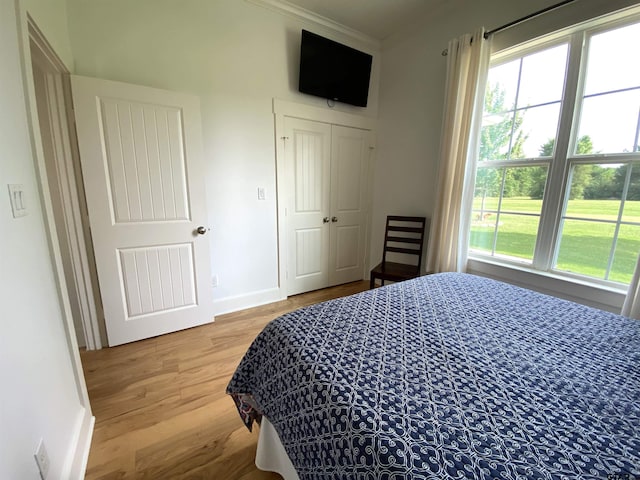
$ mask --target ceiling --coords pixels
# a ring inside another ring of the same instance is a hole
[[[399,31],[405,26],[426,15],[438,5],[447,0],[287,0],[280,3],[288,3],[304,9],[365,34],[378,40],[382,40],[390,35]]]

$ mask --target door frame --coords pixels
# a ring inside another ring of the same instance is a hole
[[[63,266],[66,273],[67,286],[76,328],[80,324],[82,332],[76,332],[78,338],[84,337],[84,346],[89,350],[101,349],[105,335],[102,311],[99,295],[97,276],[88,221],[88,214],[82,182],[72,105],[69,72],[32,19],[28,17],[31,64],[39,66],[45,73],[44,93],[34,85],[35,96],[45,101],[51,132],[51,155],[45,152],[40,127],[36,133],[44,150],[37,152],[42,154],[47,176],[44,180],[50,186],[54,184],[57,188],[49,188],[49,195],[55,215],[56,235],[65,240],[60,242]]]
[[[80,405],[83,409],[82,414],[78,417],[71,442],[73,449],[69,452],[64,464],[63,471],[69,474],[68,478],[84,478],[95,421],[92,412],[82,366],[69,299],[69,290],[65,279],[60,246],[56,231],[40,129],[32,67],[30,40],[32,34],[41,41],[41,45],[48,45],[49,51],[55,53],[42,33],[19,0],[15,0],[23,86],[25,93],[25,104],[33,158],[45,228],[51,256],[52,265],[68,351]],[[66,70],[64,63],[60,61],[60,65]]]
[[[287,237],[288,228],[287,211],[287,199],[291,194],[291,186],[287,180],[285,152],[285,146],[288,139],[285,134],[284,123],[285,117],[289,117],[341,126],[356,128],[370,131],[372,144],[371,151],[370,164],[366,181],[367,195],[367,213],[363,267],[363,275],[365,275],[369,262],[372,216],[372,200],[373,168],[376,140],[375,130],[377,125],[377,119],[370,117],[297,103],[276,98],[273,98],[273,111],[275,122],[276,170],[277,212],[279,287],[283,298],[287,298],[287,276],[289,247]]]

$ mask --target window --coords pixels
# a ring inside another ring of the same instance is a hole
[[[496,54],[492,59],[485,96],[470,234],[470,254],[477,258],[490,257],[499,262],[605,282],[630,283],[640,246],[640,65],[631,53],[640,40],[640,20],[603,24],[547,41],[541,41]]]

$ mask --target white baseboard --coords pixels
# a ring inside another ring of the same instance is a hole
[[[230,297],[223,298],[218,300],[214,300],[214,315],[216,316],[262,305],[286,299],[286,296],[280,288],[275,288],[267,289]]]
[[[95,417],[91,415],[90,410],[83,407],[81,412],[78,415],[75,432],[71,442],[71,447],[67,455],[62,478],[68,479],[79,480],[84,479],[91,445],[95,422]]]

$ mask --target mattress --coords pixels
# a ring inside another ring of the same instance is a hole
[[[228,385],[227,392],[233,397],[247,428],[264,415],[270,419],[300,479],[396,479],[459,478],[479,479],[640,478],[640,322],[488,279],[465,274],[448,273],[431,275],[307,307],[279,317],[267,325],[251,345]]]

